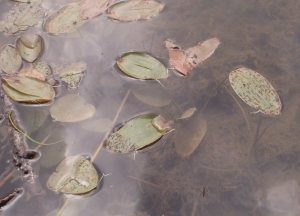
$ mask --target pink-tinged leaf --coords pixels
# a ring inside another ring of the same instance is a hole
[[[189,71],[193,69],[193,66],[187,62],[187,57],[182,49],[179,48],[179,47],[169,40],[166,40],[166,46],[169,50],[169,54],[170,62],[176,70],[186,76]]]
[[[112,5],[115,1],[116,0],[84,0],[81,6],[80,11],[80,15],[82,19],[90,19],[102,13]]]
[[[188,62],[194,67],[198,64],[210,57],[214,52],[217,48],[219,46],[220,42],[217,38],[212,38],[207,40],[202,43],[190,48],[186,51],[187,59]]]

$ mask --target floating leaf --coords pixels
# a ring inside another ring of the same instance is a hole
[[[161,4],[155,1],[147,0],[149,1],[141,0],[135,0],[131,1],[122,1],[116,4],[109,8],[107,15],[109,18],[121,21],[134,21],[140,19],[148,19],[156,15],[163,9],[164,5]]]
[[[207,40],[202,43],[190,48],[185,52],[178,46],[171,41],[169,40],[165,40],[166,46],[169,50],[169,54],[170,62],[174,67],[175,69],[181,73],[186,76],[195,66],[211,56],[214,52],[220,43],[220,41],[216,38],[212,38]]]
[[[86,21],[86,20],[82,19],[80,15],[80,9],[81,3],[72,3],[62,8],[53,14],[49,17],[44,25],[45,29],[50,33],[57,34],[66,33],[71,31],[75,29]]]
[[[9,97],[16,101],[27,103],[45,103],[50,101],[53,100],[54,96],[55,96],[55,92],[52,86],[45,82],[35,78],[27,77],[11,76],[9,77],[2,77],[2,85],[3,89]]]
[[[87,104],[84,98],[76,94],[70,94],[64,96],[59,99],[52,105],[50,109],[50,113],[53,119],[58,121],[65,122],[75,122],[84,120],[94,115],[95,111],[95,107],[91,104]]]
[[[58,166],[55,171],[49,178],[47,182],[47,187],[51,190],[56,192],[60,192],[70,194],[81,194],[89,192],[97,187],[99,179],[98,173],[90,161],[85,158],[81,156],[70,156],[63,160]]]
[[[81,6],[80,13],[81,18],[84,19],[90,19],[100,14],[110,7],[115,1],[116,0],[84,0]]]
[[[20,54],[24,60],[31,63],[32,62],[36,60],[40,54],[42,50],[43,42],[43,40],[41,36],[37,34],[23,34],[17,41],[17,48]]]
[[[69,89],[73,89],[77,88],[79,84],[83,77],[83,73],[86,69],[86,63],[83,61],[78,61],[80,62],[69,63],[71,64],[62,65],[57,67],[54,72],[55,74],[59,74],[60,78],[65,82],[68,83],[68,87]]]
[[[191,155],[198,146],[202,140],[207,130],[207,120],[205,116],[201,113],[200,113],[189,119],[177,132],[174,139],[176,152],[182,157],[187,157]]]
[[[34,66],[34,70],[38,71],[39,72],[45,76],[46,77],[50,75],[51,73],[51,69],[49,65],[43,62],[37,62]]]
[[[23,76],[36,78],[40,80],[45,81],[45,76],[36,70],[35,70],[31,68],[23,68],[18,74],[19,77],[25,77]]]
[[[113,122],[109,119],[105,118],[104,119],[100,119],[94,120],[90,122],[84,123],[81,127],[82,129],[94,132],[99,132],[99,133],[108,131],[111,127]]]
[[[9,34],[13,34],[23,30],[26,30],[28,27],[36,25],[45,15],[45,9],[44,9],[40,7],[41,1],[42,0],[30,0],[30,2],[28,3],[16,3],[10,11],[4,22],[4,28],[5,32]]]
[[[191,117],[197,109],[195,108],[189,108],[189,109],[185,111],[179,119],[183,119]]]
[[[155,86],[157,87],[149,87],[141,89],[134,91],[134,94],[136,98],[137,98],[144,103],[145,103],[152,106],[159,107],[166,106],[171,103],[172,100],[169,94],[164,88]]]
[[[276,91],[270,83],[261,75],[255,71],[247,68],[239,68],[229,73],[229,80],[232,87],[237,94],[245,103],[259,111],[256,112],[260,112],[269,115],[280,115],[282,106],[280,99]]]
[[[17,73],[20,68],[22,64],[22,59],[18,52],[16,48],[10,45],[5,45],[2,49],[0,53],[0,69],[6,73],[11,74]]]
[[[122,55],[120,59],[117,62],[118,67],[126,74],[132,77],[139,79],[159,79],[164,78],[168,76],[168,72],[164,65],[161,62],[149,55],[141,52],[130,52]]]
[[[202,43],[190,48],[186,51],[187,59],[187,60],[194,68],[198,64],[202,62],[211,56],[217,48],[219,46],[220,42],[217,38],[212,38],[207,40]]]
[[[123,127],[116,132],[112,134],[108,139],[106,145],[107,150],[112,152],[119,153],[126,153],[133,152],[146,146],[154,142],[163,136],[167,130],[168,126],[160,115],[158,119],[154,119],[158,117],[158,116],[154,114],[147,114],[140,116],[136,117],[127,122]],[[157,128],[163,129],[159,131]]]

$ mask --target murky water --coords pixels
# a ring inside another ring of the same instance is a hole
[[[97,189],[90,194],[82,196],[67,196],[55,193],[47,189],[46,182],[60,161],[67,156],[78,154],[91,157],[104,137],[104,133],[89,132],[81,129],[81,125],[88,120],[76,123],[65,123],[53,122],[49,115],[49,106],[17,106],[24,129],[35,139],[40,141],[50,134],[49,142],[60,139],[65,141],[57,145],[39,147],[42,156],[32,166],[44,191],[43,195],[33,196],[23,180],[22,175],[13,165],[5,126],[0,127],[1,137],[0,198],[5,196],[17,187],[25,187],[23,193],[12,205],[5,208],[1,215],[56,215],[60,209],[64,209],[62,215],[134,215],[143,216],[150,215],[181,216],[200,215],[260,215],[295,216],[300,214],[299,194],[300,168],[299,152],[300,126],[299,115],[300,95],[299,91],[300,23],[300,2],[293,0],[289,1],[279,0],[270,1],[258,0],[162,0],[166,7],[158,16],[145,21],[129,22],[124,23],[111,21],[103,14],[89,21],[71,33],[57,36],[48,35],[39,25],[27,31],[40,33],[45,41],[45,48],[41,60],[50,64],[52,68],[60,64],[82,60],[87,62],[87,71],[78,90],[72,92],[81,95],[98,109],[92,118],[106,118],[113,119],[126,93],[130,88],[132,92],[142,88],[160,86],[156,81],[142,81],[129,78],[123,75],[115,65],[115,61],[124,53],[131,50],[146,52],[158,58],[169,68],[168,51],[164,46],[164,41],[169,38],[185,49],[209,38],[216,37],[220,39],[221,45],[209,59],[191,71],[187,78],[181,76],[169,69],[169,77],[161,81],[171,95],[172,103],[163,107],[154,107],[141,102],[131,92],[125,103],[116,122],[116,127],[135,116],[145,113],[157,113],[173,121],[189,108],[196,107],[199,113],[208,100],[208,103],[203,112],[208,122],[207,132],[198,148],[188,158],[182,159],[174,149],[175,134],[190,121],[178,119],[172,126],[175,130],[165,136],[153,145],[134,154],[119,155],[110,153],[103,148],[93,163],[100,173],[110,174],[103,179]],[[244,66],[256,70],[269,80],[278,92],[284,105],[282,116],[270,117],[249,113],[254,110],[240,100],[233,91],[227,79],[219,85],[228,76],[229,72],[239,66]],[[72,0],[49,1],[43,0],[43,6],[53,12]],[[4,18],[14,3],[8,0],[0,0],[0,19]],[[0,46],[7,44],[14,44],[19,35],[7,35],[1,31],[0,36]],[[57,98],[71,92],[63,86],[57,89]],[[34,120],[38,114],[45,119],[38,128]],[[36,148],[37,144],[27,142],[31,148]],[[184,139],[189,142],[191,136]]]

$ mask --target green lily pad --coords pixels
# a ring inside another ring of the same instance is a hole
[[[83,61],[78,61],[80,62],[76,62],[59,66],[56,68],[55,69],[54,74],[58,74],[62,80],[68,84],[68,88],[70,89],[74,89],[77,88],[83,77],[83,74],[86,69],[86,63]]]
[[[17,41],[17,48],[20,54],[24,60],[31,63],[32,62],[36,60],[40,54],[42,50],[43,42],[43,40],[41,36],[37,34],[23,34]]]
[[[47,182],[47,187],[51,190],[56,192],[60,192],[70,194],[81,194],[89,192],[96,188],[98,184],[99,178],[98,174],[96,170],[90,161],[85,158],[81,156],[70,156],[63,160],[58,166],[55,171],[49,178]]]
[[[55,34],[67,33],[74,30],[75,29],[79,26],[83,24],[86,20],[82,19],[80,15],[80,11],[81,3],[72,3],[62,8],[50,16],[45,23],[44,26],[47,32]]]
[[[29,77],[23,76],[25,77],[12,76],[10,77],[2,77],[2,85],[3,89],[9,97],[10,97],[14,100],[19,102],[30,103],[45,103],[50,101],[54,99],[55,93],[53,87],[46,82],[40,80],[35,78]]]
[[[11,74],[17,73],[20,68],[22,64],[22,59],[18,52],[16,48],[10,45],[5,45],[2,49],[0,53],[0,69],[6,73]]]
[[[148,19],[156,15],[163,9],[164,5],[152,0],[147,1],[143,0],[135,0],[133,1],[122,1],[116,4],[109,8],[107,16],[112,19],[118,20],[121,21],[134,21],[140,19]]]
[[[116,153],[126,153],[133,152],[137,150],[145,147],[151,144],[156,141],[164,135],[168,128],[167,124],[163,117],[158,115],[152,114],[148,114],[136,117],[127,122],[123,127],[114,133],[110,135],[106,143],[106,150]]]
[[[50,113],[53,119],[58,121],[65,122],[75,122],[84,120],[94,115],[95,111],[95,107],[91,104],[87,104],[84,98],[76,94],[70,94],[64,96],[60,98],[52,105],[50,109]]]
[[[134,91],[134,94],[136,98],[137,98],[144,103],[148,104],[149,105],[157,107],[161,107],[166,106],[171,103],[172,99],[167,91],[163,88],[159,86],[157,87],[158,86],[154,87],[149,87],[141,89]]]
[[[25,30],[29,27],[36,25],[38,22],[44,18],[46,10],[39,6],[41,5],[41,0],[30,0],[30,2],[22,3],[16,3],[13,7],[9,12],[8,15],[5,20],[4,25],[4,29],[6,33],[10,34],[14,34],[20,31]]]
[[[168,72],[164,65],[158,60],[151,56],[145,53],[139,52],[130,52],[122,55],[120,59],[117,62],[118,67],[120,68],[122,72],[123,72],[129,76],[139,79],[158,79],[165,78],[168,76]]]
[[[82,125],[81,128],[85,130],[95,132],[99,132],[99,133],[108,131],[111,127],[113,123],[112,120],[105,118],[101,119],[99,119],[91,121],[92,122],[87,122]]]
[[[280,115],[282,106],[280,99],[276,91],[266,78],[261,75],[255,71],[247,68],[239,68],[229,73],[229,80],[232,87],[237,94],[245,103],[259,111],[256,112],[260,112],[269,115]]]
[[[51,69],[49,65],[44,62],[37,62],[34,66],[34,70],[35,70],[41,73],[42,74],[46,77],[50,75],[51,73]]]

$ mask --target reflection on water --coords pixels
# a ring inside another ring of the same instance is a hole
[[[4,211],[2,215],[56,215],[68,198],[68,202],[62,215],[165,215],[169,216],[182,215],[258,215],[295,216],[300,214],[299,198],[300,154],[298,145],[300,137],[299,108],[300,103],[299,90],[300,24],[299,1],[223,0],[161,0],[165,5],[165,9],[156,17],[143,21],[121,23],[108,20],[104,14],[92,19],[71,33],[57,36],[49,35],[43,31],[41,25],[27,31],[40,33],[45,41],[45,48],[41,60],[50,64],[53,69],[56,65],[79,61],[87,61],[87,71],[79,89],[74,91],[82,96],[98,110],[92,119],[105,118],[113,119],[128,89],[135,90],[157,86],[157,81],[141,81],[125,77],[115,65],[115,61],[124,53],[132,50],[146,52],[158,58],[169,68],[168,51],[164,46],[164,41],[169,38],[185,49],[209,38],[218,37],[222,43],[213,55],[198,67],[195,67],[186,79],[170,69],[168,78],[161,81],[172,97],[172,103],[162,107],[150,106],[140,101],[131,93],[127,99],[116,122],[116,127],[135,116],[148,112],[161,114],[170,121],[180,117],[185,110],[194,106],[200,111],[208,99],[210,101],[203,112],[208,122],[207,132],[198,148],[188,157],[183,159],[176,153],[174,145],[175,134],[187,120],[178,120],[171,126],[176,130],[166,135],[155,144],[134,154],[119,155],[110,153],[103,148],[94,162],[98,170],[109,175],[104,177],[101,187],[89,196],[67,196],[49,191],[46,186],[46,181],[57,165],[64,157],[78,154],[91,157],[105,134],[81,130],[81,125],[89,120],[76,123],[53,122],[49,115],[49,106],[39,107],[18,106],[23,127],[34,139],[40,141],[50,134],[49,143],[63,138],[64,142],[53,146],[37,147],[41,154],[40,159],[33,164],[34,171],[41,183],[45,195],[32,196],[27,187],[19,199],[10,207]],[[233,92],[227,79],[214,91],[219,84],[228,76],[229,72],[239,66],[244,66],[256,70],[269,80],[278,92],[284,105],[282,115],[274,118],[251,113],[252,109],[242,102]],[[22,174],[14,171],[6,129],[4,125],[0,129],[1,140],[0,157],[1,165],[0,186],[0,197],[3,197],[14,189],[23,185]],[[72,0],[58,1],[43,0],[43,6],[53,12]],[[11,0],[0,0],[0,19],[4,18],[13,4]],[[8,43],[13,45],[19,35],[8,35],[0,32],[0,47]],[[70,93],[64,86],[57,89],[57,98]],[[240,104],[240,107],[228,92],[229,90]],[[182,138],[187,142],[193,138],[187,136]],[[30,148],[37,148],[35,144],[29,142]],[[203,197],[203,187],[208,190]]]

